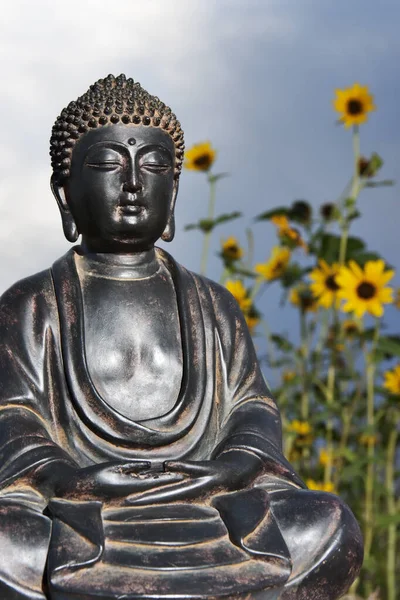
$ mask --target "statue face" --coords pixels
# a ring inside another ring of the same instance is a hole
[[[69,178],[64,188],[66,201],[79,230],[86,244],[95,251],[122,251],[145,250],[153,246],[156,240],[161,237],[173,209],[178,181],[174,176],[175,150],[172,138],[160,128],[118,124],[103,127],[89,132],[80,139],[73,151]]]

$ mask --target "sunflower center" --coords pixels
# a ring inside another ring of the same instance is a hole
[[[233,245],[229,245],[225,246],[225,254],[231,257],[236,257],[239,253],[239,249],[237,245],[235,244],[231,244]]]
[[[346,334],[351,335],[352,335],[358,332],[358,329],[356,325],[352,324],[349,324],[345,326],[345,330]]]
[[[277,261],[275,265],[272,268],[273,273],[277,273],[284,269],[284,265],[283,261]]]
[[[368,300],[374,297],[376,293],[376,286],[368,282],[363,282],[357,286],[357,293],[359,297],[365,300]]]
[[[196,157],[193,161],[194,165],[199,168],[205,170],[209,169],[212,164],[212,157],[208,154],[203,154]]]
[[[333,275],[331,275],[326,278],[325,283],[326,286],[330,291],[335,292],[339,289],[339,285],[336,283],[335,276]]]
[[[353,98],[348,101],[347,106],[347,110],[350,115],[357,115],[363,112],[363,105],[361,101]]]
[[[301,299],[301,304],[304,309],[307,310],[313,307],[315,303],[315,301],[313,297],[311,296],[303,296]]]

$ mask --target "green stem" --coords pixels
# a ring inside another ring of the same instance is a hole
[[[344,451],[348,444],[348,440],[350,435],[352,419],[356,408],[358,406],[362,391],[362,386],[359,385],[353,399],[350,407],[345,407],[342,414],[342,419],[343,423],[341,436],[339,444],[338,455],[338,461],[336,465],[333,482],[336,491],[339,492],[340,477],[342,469]]]
[[[216,181],[213,176],[209,175],[208,179],[209,185],[209,197],[208,212],[207,219],[211,221],[213,220],[215,211],[216,193]],[[205,232],[203,244],[200,272],[202,275],[206,275],[207,265],[210,245],[210,241],[212,230]]]
[[[398,434],[395,423],[389,435],[386,459],[386,476],[385,478],[387,498],[387,511],[389,516],[396,517],[396,508],[394,484],[395,475],[394,471],[397,437]],[[386,568],[387,580],[387,600],[396,600],[396,534],[397,532],[396,523],[389,523],[388,530],[387,555],[387,564]]]
[[[225,266],[221,275],[219,283],[221,284],[219,285],[224,285],[224,284],[226,280],[229,276],[230,272],[231,272],[229,268],[226,267]]]
[[[308,382],[308,375],[307,370],[308,356],[307,329],[306,318],[304,312],[300,310],[301,343],[300,351],[301,353],[301,360],[302,382],[303,383],[301,397],[301,414],[302,420],[307,421],[309,416],[309,405]]]
[[[340,265],[344,265],[346,257],[347,246],[349,230],[349,227],[346,221],[346,225],[345,223],[342,228],[342,232],[340,241],[339,258],[339,263]]]
[[[324,483],[326,484],[332,481],[333,451],[333,420],[330,414],[327,420],[327,461],[325,466],[324,475]],[[328,409],[331,410],[333,406],[334,402],[335,374],[335,366],[331,363],[328,370],[327,391],[327,401]]]
[[[261,286],[265,281],[266,280],[261,277],[257,277],[253,286],[250,291],[249,296],[249,297],[253,303],[254,301],[256,296],[260,290]]]
[[[269,363],[271,363],[273,359],[273,351],[271,339],[271,332],[267,323],[264,318],[262,321],[262,325],[264,332],[267,344],[266,353]]]
[[[354,161],[352,182],[350,192],[350,197],[354,202],[356,201],[361,189],[361,181],[359,171],[360,149],[360,142],[359,127],[354,125],[353,130],[353,161]],[[343,218],[339,254],[339,261],[340,265],[345,264],[350,221],[347,214]]]
[[[375,454],[375,440],[372,433],[370,433],[367,446],[367,469],[365,491],[364,528],[364,541],[365,561],[368,563],[370,557],[374,533],[373,512],[373,500],[375,472],[374,462]],[[370,351],[367,356],[366,380],[367,402],[367,424],[369,432],[373,432],[375,423],[374,406],[374,394],[375,372],[376,368],[375,363],[375,350],[379,335],[379,320],[376,320],[373,342]]]
[[[360,147],[360,141],[359,128],[357,124],[353,128],[353,144],[354,166],[354,177],[353,186],[358,186],[359,181],[360,177],[359,172]],[[354,197],[353,192],[351,197]]]

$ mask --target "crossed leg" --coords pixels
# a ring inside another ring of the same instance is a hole
[[[343,595],[348,589],[360,570],[363,557],[363,544],[360,529],[350,509],[336,496],[332,494],[307,490],[288,490],[272,492],[270,496],[272,510],[291,555],[293,563],[293,569],[282,596],[282,600],[335,600]]]

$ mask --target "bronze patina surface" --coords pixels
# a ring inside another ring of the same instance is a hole
[[[236,301],[225,288],[184,268],[155,244],[159,238],[169,241],[174,237],[174,209],[184,151],[183,132],[172,110],[123,75],[98,81],[88,92],[61,112],[51,136],[52,188],[60,210],[65,236],[72,242],[82,240],[48,269],[16,283],[0,299],[0,599],[5,600],[88,600],[179,599],[335,600],[343,594],[357,576],[362,560],[362,539],[352,512],[333,494],[309,491],[282,454],[280,415],[260,371],[252,341]]]

